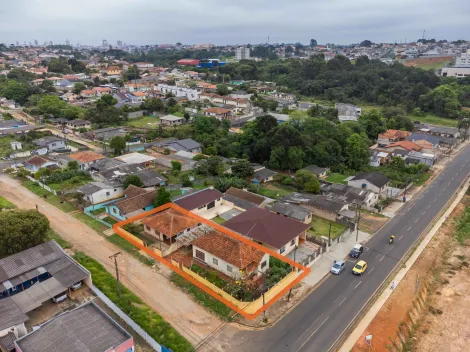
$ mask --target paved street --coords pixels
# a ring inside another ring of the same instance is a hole
[[[426,190],[403,207],[398,214],[376,233],[366,245],[366,250],[361,258],[368,263],[368,271],[362,276],[358,277],[351,274],[353,262],[347,261],[347,270],[338,276],[331,276],[287,315],[271,328],[263,331],[239,332],[232,338],[231,351],[241,347],[247,351],[295,351],[328,351],[348,325],[360,311],[364,305],[420,235],[453,195],[470,171],[470,147],[466,146],[457,157],[449,162],[444,170],[437,176]],[[393,233],[396,237],[393,245],[388,244],[388,239]]]

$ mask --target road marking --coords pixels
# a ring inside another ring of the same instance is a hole
[[[374,267],[367,273],[369,274],[376,268]]]
[[[382,261],[385,257],[385,255],[383,255],[381,259],[378,261]]]
[[[348,262],[355,263],[356,261],[351,260],[347,260]]]
[[[393,244],[389,249],[390,252],[394,246]]]
[[[363,282],[361,281],[353,288],[355,289]]]
[[[403,234],[402,236],[397,240],[401,240],[403,238]]]
[[[346,297],[339,303],[338,307],[342,305],[342,303],[348,298]]]
[[[309,327],[309,329],[314,326],[317,321],[323,316],[323,312]],[[309,330],[307,328],[306,330],[296,341],[296,342],[301,339],[304,334]]]
[[[334,299],[336,300],[332,303],[336,303],[336,302],[341,296],[341,295],[336,298],[338,299]]]
[[[379,257],[380,253],[378,254],[377,255],[375,258],[376,259]]]
[[[430,209],[432,205],[430,205],[426,208],[429,209]]]
[[[417,222],[419,219],[420,218],[415,218],[417,219],[413,222],[417,223]]]
[[[320,325],[308,338],[300,347],[297,351],[297,352],[301,350],[303,347],[310,339],[322,326],[329,318],[329,315]]]
[[[371,248],[364,246],[365,249],[368,250]]]
[[[411,226],[406,230],[409,231],[411,230]]]

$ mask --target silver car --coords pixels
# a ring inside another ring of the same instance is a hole
[[[330,270],[332,274],[339,275],[345,268],[345,262],[342,260],[337,261],[335,260],[333,265],[331,269]]]

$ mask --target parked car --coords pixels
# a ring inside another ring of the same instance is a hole
[[[365,261],[361,260],[353,267],[352,272],[353,274],[358,275],[362,275],[365,271],[367,268],[367,264]]]
[[[356,244],[352,249],[350,252],[350,256],[354,258],[359,258],[360,256],[363,252],[363,245],[359,244]]]
[[[332,274],[339,275],[345,268],[345,262],[342,260],[335,260],[333,265],[331,269],[330,270]]]
[[[67,298],[67,294],[68,293],[65,292],[61,293],[53,297],[52,300],[55,303],[59,303],[65,301]]]
[[[82,286],[82,282],[80,281],[75,283],[69,288],[73,291],[76,291],[78,289]]]

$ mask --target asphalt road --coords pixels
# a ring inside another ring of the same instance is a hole
[[[347,261],[347,268],[338,276],[331,276],[281,320],[271,328],[263,331],[239,332],[233,340],[243,341],[243,351],[265,351],[276,352],[285,351],[327,352],[350,323],[412,245],[454,194],[462,182],[470,172],[470,147],[468,146],[459,153],[421,194],[403,207],[397,215],[393,218],[365,244],[365,253],[359,258],[368,262],[368,270],[361,276],[356,276],[351,273],[354,262]],[[388,242],[391,234],[395,234],[395,241],[391,246]]]

